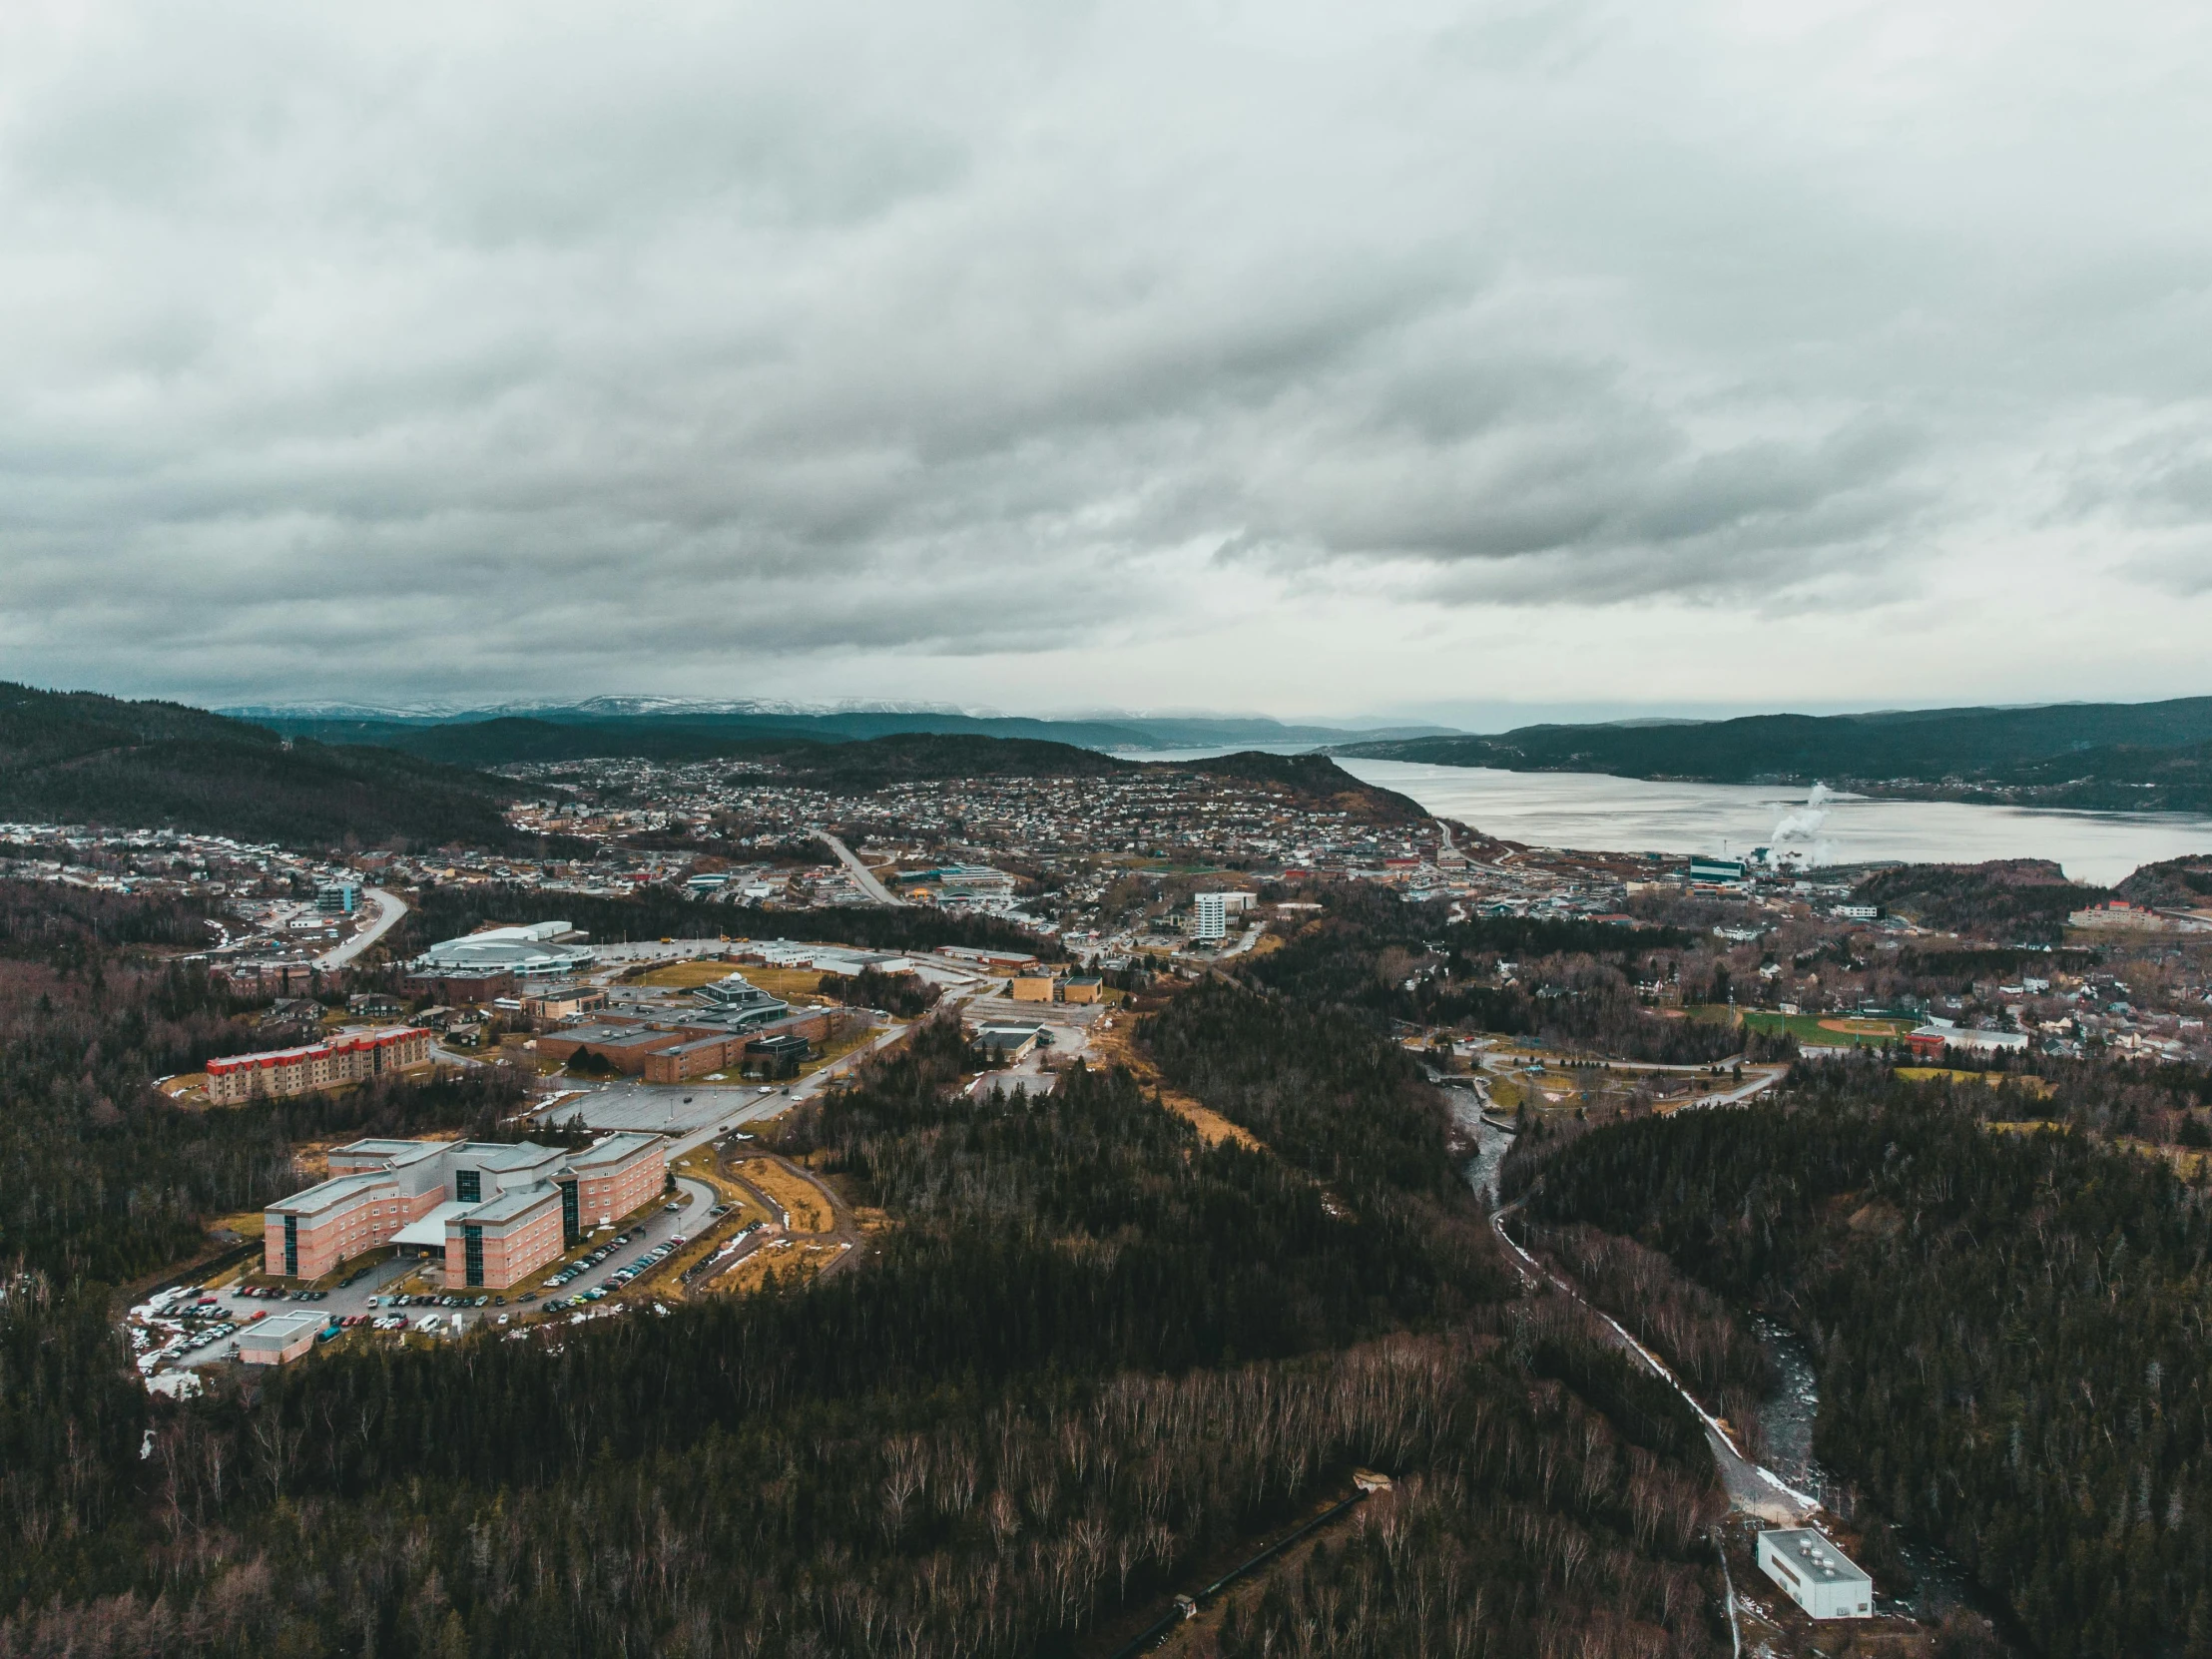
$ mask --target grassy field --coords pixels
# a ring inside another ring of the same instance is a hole
[[[782,1205],[789,1213],[794,1233],[821,1233],[830,1231],[834,1226],[831,1208],[820,1189],[812,1183],[771,1160],[755,1158],[734,1165],[736,1173]]]
[[[719,959],[675,962],[650,970],[630,982],[639,986],[664,988],[693,988],[718,982],[734,973],[742,973],[749,982],[772,995],[788,1001],[818,997],[822,973],[808,969],[740,965]]]
[[[1525,1105],[1538,1110],[1570,1111],[1585,1105],[1593,1108],[1626,1101],[1632,1091],[1633,1079],[1627,1074],[1592,1069],[1545,1067],[1539,1072],[1519,1071],[1509,1074],[1490,1074],[1488,1087],[1492,1102],[1500,1111],[1513,1112]]]
[[[1846,1015],[1786,1014],[1762,1010],[1746,1010],[1742,1018],[1747,1029],[1771,1033],[1786,1030],[1803,1045],[1832,1047],[1854,1044],[1877,1046],[1915,1028],[1911,1020],[1869,1019]]]

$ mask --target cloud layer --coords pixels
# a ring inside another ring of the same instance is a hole
[[[2193,692],[2212,589],[2212,214],[2206,201],[2212,27],[2184,6],[2013,4],[1498,4],[861,7],[19,7],[0,31],[0,647],[17,677],[236,700],[659,692],[940,696],[1032,707],[1189,702],[1322,713],[1479,698],[2012,697]]]

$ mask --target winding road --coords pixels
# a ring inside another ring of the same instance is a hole
[[[407,911],[408,907],[397,895],[378,887],[362,888],[362,896],[377,907],[378,914],[370,924],[357,930],[351,938],[314,959],[312,966],[322,969],[343,967],[386,934]]]

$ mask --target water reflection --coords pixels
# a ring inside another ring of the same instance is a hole
[[[1590,850],[1743,853],[1799,827],[1801,846],[1830,862],[1967,862],[2016,857],[2055,858],[2072,878],[2108,886],[2143,864],[2212,849],[2212,820],[2190,815],[2059,812],[1942,802],[1877,801],[1842,795],[1825,796],[1808,830],[1811,792],[1805,789],[1645,781],[1590,774],[1524,773],[1340,757],[1339,765],[1364,781],[1407,795],[1429,812],[1464,822],[1485,833],[1529,844]]]

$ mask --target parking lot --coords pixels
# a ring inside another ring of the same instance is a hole
[[[278,1298],[250,1295],[246,1286],[232,1286],[219,1293],[201,1293],[199,1316],[177,1319],[187,1299],[174,1300],[163,1324],[212,1330],[225,1325],[235,1328],[166,1355],[159,1363],[162,1369],[184,1369],[223,1361],[238,1335],[256,1316],[284,1311],[312,1312],[336,1322],[363,1317],[402,1322],[405,1328],[455,1336],[480,1323],[505,1323],[529,1314],[542,1295],[525,1302],[503,1292],[454,1291],[425,1296],[405,1307],[391,1306],[392,1288],[424,1266],[419,1258],[400,1258],[376,1263],[350,1284],[320,1292],[290,1293]],[[573,1298],[606,1284],[638,1258],[675,1236],[691,1237],[706,1224],[718,1197],[710,1186],[680,1177],[674,1211],[659,1207],[630,1229],[629,1242],[566,1285],[559,1294]],[[579,1250],[587,1251],[618,1236],[612,1227],[596,1231]]]
[[[593,1131],[644,1131],[681,1139],[708,1127],[720,1133],[724,1126],[740,1126],[788,1109],[793,1097],[774,1092],[762,1094],[759,1085],[649,1084],[637,1079],[622,1079],[595,1085],[586,1085],[552,1103],[538,1114],[539,1122],[564,1125],[576,1119]]]

